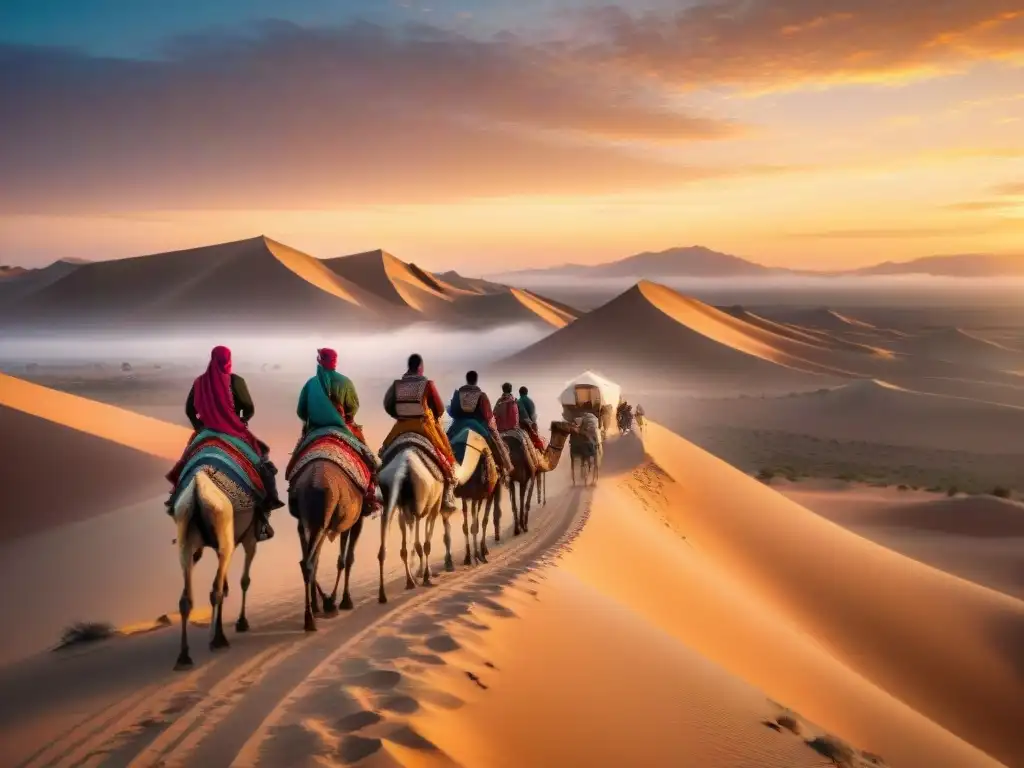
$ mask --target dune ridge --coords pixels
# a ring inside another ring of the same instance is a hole
[[[1024,707],[1019,695],[1023,674],[1014,651],[1024,637],[1024,602],[965,581],[903,557],[859,537],[797,505],[654,423],[644,437],[643,449],[653,464],[626,483],[625,492],[653,502],[694,547],[741,583],[765,610],[772,609],[790,627],[815,640],[837,662],[939,725],[1009,764],[1024,751],[1024,739],[1017,726]],[[770,677],[779,671],[762,655],[763,671],[747,668],[748,675]],[[822,724],[841,728],[842,706],[836,706]],[[786,701],[820,722],[824,718],[809,711],[819,708],[790,699]],[[873,751],[892,753],[898,744]],[[750,645],[755,636],[743,635],[743,643]]]

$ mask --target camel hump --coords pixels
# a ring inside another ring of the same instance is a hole
[[[472,449],[481,454],[488,450],[488,445],[486,439],[476,431],[467,429],[465,435],[460,435],[458,439],[460,443],[465,443],[467,449]]]

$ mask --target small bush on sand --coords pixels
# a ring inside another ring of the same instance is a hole
[[[808,746],[816,752],[829,759],[837,766],[851,767],[855,765],[856,751],[835,737],[826,735],[817,737],[806,742]]]
[[[991,495],[1000,498],[1006,499],[1010,498],[1011,494],[1010,489],[1001,486],[997,486],[992,490]]]
[[[104,622],[78,622],[64,630],[61,640],[56,650],[59,650],[108,639],[116,634],[116,630],[111,624]]]
[[[756,475],[756,479],[766,484],[769,484],[775,476],[774,470],[767,468],[761,468]]]
[[[957,495],[960,492],[956,486],[952,486],[947,489],[946,495],[951,498]]]
[[[777,718],[776,721],[779,726],[797,735],[800,735],[801,727],[799,722],[792,714],[784,713]]]

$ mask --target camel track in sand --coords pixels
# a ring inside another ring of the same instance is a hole
[[[116,703],[87,716],[19,765],[25,768],[96,766],[248,766],[258,764],[267,739],[301,689],[307,688],[362,641],[384,627],[422,611],[432,603],[467,590],[480,581],[511,569],[526,569],[562,552],[584,525],[592,495],[592,489],[572,488],[562,491],[531,516],[532,532],[517,538],[508,538],[491,550],[488,563],[437,574],[435,587],[404,590],[404,575],[388,583],[389,603],[381,606],[376,600],[376,578],[353,583],[352,593],[363,596],[352,611],[320,623],[320,631],[308,635],[302,631],[297,609],[264,618],[259,629],[233,637],[233,647],[186,673],[172,673],[137,690]],[[299,764],[313,756],[295,754],[288,757]]]

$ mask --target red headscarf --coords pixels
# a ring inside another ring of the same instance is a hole
[[[337,352],[335,350],[327,348],[318,349],[318,363],[327,370],[334,371],[336,368],[338,356]]]
[[[197,378],[194,383],[194,404],[198,418],[206,429],[236,437],[245,441],[259,454],[261,449],[258,441],[238,415],[231,387],[231,351],[223,346],[216,346],[211,353],[211,360],[205,373]]]

